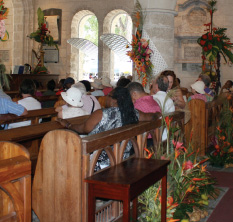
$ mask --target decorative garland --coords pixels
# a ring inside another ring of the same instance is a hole
[[[149,47],[149,40],[148,40],[141,38],[142,34],[143,27],[144,17],[140,3],[137,1],[135,5],[135,7],[134,11],[132,15],[133,23],[137,30],[136,35],[132,35],[132,41],[131,45],[133,50],[127,51],[127,54],[134,63],[135,65],[135,69],[137,72],[139,81],[141,78],[142,80],[142,86],[146,86],[149,81],[150,78],[154,67],[150,59],[151,56],[153,52],[152,51]],[[126,46],[127,49],[130,46]]]
[[[9,8],[4,7],[4,1],[2,0],[0,0],[0,40],[3,41],[7,41],[9,38],[9,34],[6,29],[5,26],[5,21],[3,20],[7,19],[8,9]]]

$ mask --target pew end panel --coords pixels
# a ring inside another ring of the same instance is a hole
[[[82,213],[81,210],[81,200],[82,190],[81,185],[82,171],[82,149],[81,138],[74,132],[67,130],[55,130],[47,133],[42,140],[33,183],[32,207],[40,221],[82,221],[81,217]]]
[[[0,144],[0,207],[0,221],[18,221],[27,222],[31,221],[31,166],[30,157],[28,151],[21,145],[11,142],[1,141]]]

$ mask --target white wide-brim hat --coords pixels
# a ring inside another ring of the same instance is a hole
[[[195,90],[197,92],[201,94],[205,94],[204,87],[205,89],[205,85],[203,81],[196,81],[195,83],[191,85],[191,88]]]
[[[110,78],[106,77],[103,77],[102,82],[103,87],[104,86],[111,87],[113,86],[109,83],[111,82]]]
[[[100,79],[95,79],[94,82],[91,83],[92,87],[96,89],[103,89],[104,88]]]
[[[62,92],[61,95],[64,100],[69,104],[75,107],[82,107],[83,105],[82,94],[80,90],[74,87],[69,88],[66,92]]]

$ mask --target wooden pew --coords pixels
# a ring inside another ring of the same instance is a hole
[[[129,125],[97,134],[82,138],[76,133],[69,130],[59,129],[48,132],[43,138],[41,143],[35,175],[33,183],[32,200],[32,206],[34,211],[41,221],[71,221],[87,221],[87,211],[88,207],[87,194],[87,186],[84,182],[84,178],[93,175],[96,163],[101,152],[105,150],[109,158],[111,167],[123,161],[123,156],[127,143],[131,141],[135,153],[135,157],[144,158],[144,149],[149,132],[153,132],[161,126],[161,120],[148,122],[140,122],[136,124]],[[99,221],[115,221],[120,215],[122,210],[121,203],[114,201],[109,201],[101,208],[96,212],[96,218],[99,218]],[[173,114],[173,122],[178,121],[183,121],[184,113],[177,112]]]
[[[43,108],[45,109],[32,110],[28,111],[28,114],[23,116],[17,116],[13,114],[0,114],[0,125],[8,124],[18,122],[29,120],[31,120],[31,124],[38,124],[40,119],[42,118],[53,117],[53,119],[56,119],[57,113],[55,110],[55,108]]]
[[[14,221],[27,222],[31,221],[31,164],[29,154],[27,150],[21,145],[10,142],[6,142],[2,141],[0,144],[0,221]]]
[[[216,127],[220,117],[220,113],[223,107],[223,103],[227,101],[221,97],[219,97],[211,102],[206,103],[202,100],[195,99],[190,101],[188,104],[189,105],[189,109],[191,113],[191,118],[189,122],[185,125],[185,133],[186,147],[190,140],[191,131],[192,133],[192,142],[193,146],[197,149],[199,148],[200,149],[200,153],[201,155],[205,155],[208,147],[210,137],[214,135],[216,131]]]

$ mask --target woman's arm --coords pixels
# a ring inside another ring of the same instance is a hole
[[[75,131],[81,134],[86,134],[90,133],[101,120],[102,118],[102,110],[97,110],[90,115],[90,116],[84,123],[80,124],[72,124],[67,121],[68,120],[62,119],[58,119],[57,121],[62,125],[67,128]]]

